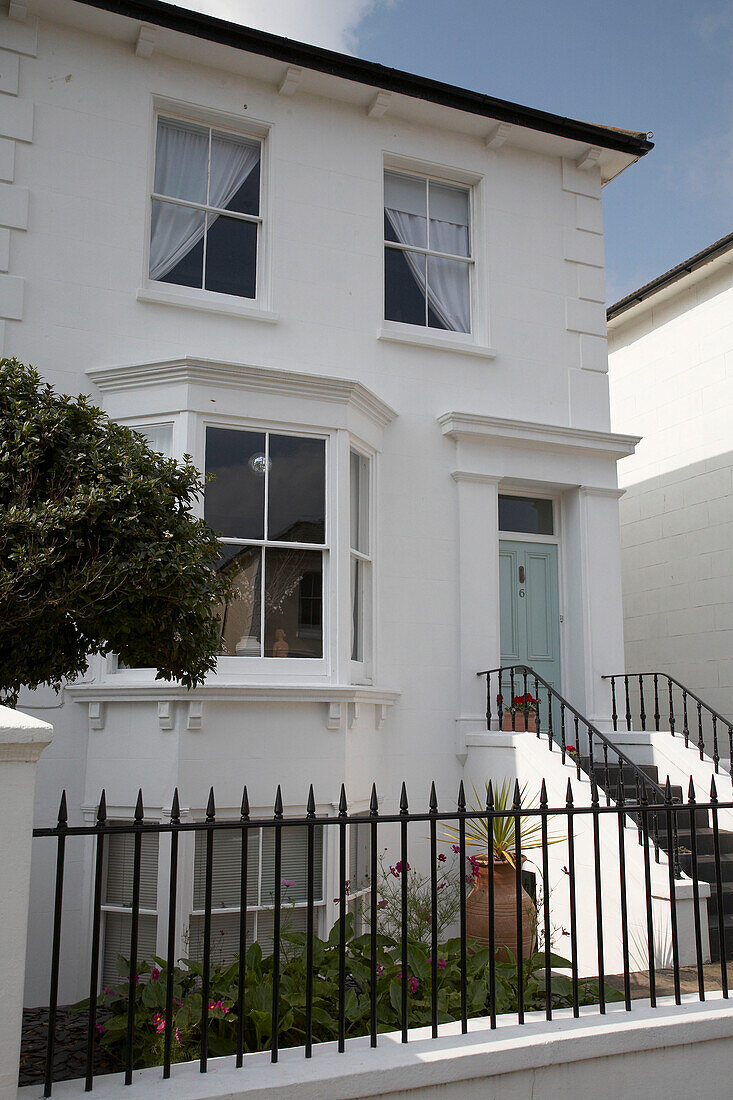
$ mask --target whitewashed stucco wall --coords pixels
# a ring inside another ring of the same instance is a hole
[[[620,502],[626,656],[627,669],[659,669],[673,674],[726,716],[733,711],[733,388],[733,254],[729,253],[609,323],[609,357],[613,427],[644,436],[635,454],[619,463],[619,484],[627,490]]]
[[[58,390],[106,399],[86,374],[95,369],[184,357],[301,371],[329,378],[356,378],[397,413],[380,442],[376,504],[377,685],[400,693],[379,730],[372,704],[344,715],[337,730],[326,730],[324,705],[206,703],[201,729],[189,728],[183,704],[172,704],[170,729],[161,728],[155,701],[118,700],[93,719],[85,704],[43,693],[22,705],[52,719],[57,737],[40,764],[36,819],[50,824],[61,787],[67,787],[72,820],[94,805],[103,784],[111,807],[131,808],[138,785],[157,814],[169,803],[175,782],[191,812],[201,812],[213,782],[221,806],[236,807],[245,781],[259,806],[270,805],[278,781],[290,806],[302,805],[313,780],[319,805],[335,803],[343,780],[353,804],[365,800],[376,778],[385,807],[393,805],[404,777],[417,803],[435,778],[441,804],[452,804],[464,768],[456,753],[455,721],[467,708],[473,721],[482,711],[477,669],[498,664],[496,486],[516,482],[558,495],[564,525],[561,555],[565,680],[595,719],[609,709],[597,675],[621,661],[620,570],[616,524],[614,455],[568,439],[490,442],[464,448],[442,435],[436,418],[453,410],[602,434],[609,431],[600,170],[579,171],[559,142],[555,155],[507,143],[495,152],[476,136],[446,128],[444,108],[421,124],[392,115],[369,119],[363,106],[315,95],[279,96],[276,83],[251,75],[247,55],[201,44],[182,60],[156,48],[151,59],[134,55],[134,34],[116,40],[43,19],[19,24],[0,16],[4,48],[18,59],[18,86],[1,97],[8,191],[0,194],[0,221],[10,225],[3,353],[33,363]],[[270,317],[263,319],[142,302],[155,98],[268,125],[265,193]],[[382,341],[382,178],[386,155],[475,179],[482,340],[496,350],[494,358]],[[33,884],[34,975],[46,973],[49,848],[38,855]],[[89,867],[71,858],[67,896],[82,925]],[[459,529],[459,487],[452,476],[461,461],[479,486]],[[233,391],[226,412],[247,422],[248,396]],[[114,414],[134,419],[146,406],[133,392]],[[269,419],[293,425],[274,396]],[[66,957],[67,975],[79,973],[73,950]]]

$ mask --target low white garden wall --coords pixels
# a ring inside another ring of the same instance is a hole
[[[507,1016],[492,1033],[484,1020],[471,1021],[469,1035],[461,1036],[456,1025],[443,1025],[438,1041],[421,1031],[411,1032],[411,1042],[403,1046],[396,1034],[380,1036],[378,1049],[370,1050],[368,1038],[349,1041],[345,1055],[338,1054],[333,1043],[315,1047],[313,1058],[306,1063],[301,1048],[284,1051],[277,1066],[270,1064],[268,1054],[246,1055],[243,1068],[236,1070],[233,1058],[214,1059],[207,1074],[200,1074],[197,1062],[173,1067],[170,1080],[163,1081],[160,1070],[138,1070],[130,1087],[123,1086],[121,1074],[95,1080],[93,1095],[99,1100],[322,1100],[448,1100],[525,1100],[529,1097],[570,1100],[625,1100],[642,1096],[647,1100],[684,1100],[692,1096],[712,1100],[730,1097],[730,1067],[733,1057],[733,1005],[714,992],[704,1004],[687,997],[681,1006],[665,1005],[653,1011],[637,1002],[631,1014],[615,1005],[604,1018],[594,1009],[583,1010],[576,1021],[563,1012],[549,1025],[541,1014],[532,1014],[521,1028]],[[54,1085],[53,1096],[59,1100],[82,1100],[83,1081]],[[17,1100],[36,1100],[42,1096],[42,1085],[18,1089]]]

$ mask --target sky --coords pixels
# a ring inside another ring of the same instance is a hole
[[[523,104],[574,118],[653,133],[655,148],[604,190],[607,296],[610,304],[733,230],[733,0],[581,0],[375,0],[189,0],[183,5],[238,22]]]

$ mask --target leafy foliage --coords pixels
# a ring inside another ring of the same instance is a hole
[[[492,789],[494,810],[499,814],[489,821],[488,817],[467,819],[465,823],[466,844],[481,848],[484,853],[488,850],[490,830],[492,838],[494,859],[499,862],[507,862],[514,868],[515,844],[515,828],[518,823],[521,852],[542,848],[542,831],[540,817],[533,815],[514,815],[511,811],[513,806],[514,782],[505,778],[500,785]],[[482,803],[475,786],[473,787],[474,801],[467,807],[472,811],[481,811],[486,807],[488,781],[485,785],[485,795]],[[527,802],[527,784],[520,789],[520,803],[523,808],[534,808],[538,802],[536,796]],[[459,838],[459,828],[446,825],[445,834],[451,838]],[[564,837],[549,835],[548,844],[562,843]]]
[[[382,852],[378,859],[377,891],[379,898],[377,903],[379,926],[386,935],[399,940],[402,923],[402,875],[407,877],[407,918],[408,938],[416,943],[427,944],[432,940],[431,873],[422,873],[408,863],[405,869],[400,861],[393,865],[388,865]],[[439,937],[443,936],[458,916],[460,903],[459,888],[459,876],[461,872],[458,860],[449,861],[444,853],[439,853],[436,871],[436,899],[435,922]],[[360,905],[363,920],[368,924],[370,917],[370,903],[368,893]]]
[[[228,584],[214,569],[220,552],[213,531],[191,513],[191,506],[203,488],[201,475],[188,459],[180,464],[150,450],[141,434],[112,422],[85,398],[59,395],[41,381],[37,371],[11,358],[0,360],[0,690],[12,704],[21,686],[34,687],[45,682],[55,685],[84,671],[88,654],[115,651],[129,666],[157,668],[158,678],[179,680],[187,687],[195,686],[213,666],[219,643],[214,607],[228,592]]]
[[[146,979],[135,984],[135,1023],[134,1056],[136,1068],[161,1064],[163,1057],[166,963],[157,957],[154,968],[144,962],[139,971]],[[279,1043],[282,1048],[304,1044],[306,1031],[306,958],[304,934],[288,931],[283,936],[279,991]],[[264,957],[258,942],[249,947],[245,960],[244,1049],[250,1052],[270,1049],[272,1034],[272,955]],[[326,941],[314,938],[313,1042],[334,1041],[338,1036],[339,926],[337,922]],[[190,959],[174,969],[173,986],[174,1002],[172,1060],[183,1061],[197,1058],[201,1034],[201,966]],[[352,914],[345,921],[347,968],[345,1010],[347,1038],[370,1033],[371,934],[354,937]],[[209,1004],[208,1050],[212,1057],[234,1053],[238,1011],[238,959],[227,965],[212,965]],[[376,991],[378,1029],[381,1034],[401,1028],[402,962],[400,945],[393,937],[376,935],[377,982]],[[411,941],[408,946],[408,1012],[410,1028],[431,1023],[432,970],[429,946]],[[124,1060],[127,1024],[128,982],[104,991],[99,997],[100,1041],[121,1067]],[[454,937],[439,947],[437,990],[438,1019],[441,1024],[461,1019],[460,939]],[[466,982],[469,1017],[487,1016],[490,1010],[490,949],[472,947],[469,940]],[[545,953],[539,953],[524,961],[521,979],[526,1011],[545,1008]],[[509,1013],[517,1010],[519,981],[516,963],[509,953],[509,959],[496,958],[496,1013]],[[553,971],[551,1000],[554,1009],[572,1005],[572,979]],[[579,1004],[597,1004],[600,989],[596,979],[582,979],[579,984]],[[553,954],[549,964],[555,969],[570,969],[568,960]],[[606,986],[606,1001],[622,1000],[620,992]],[[85,1010],[89,1002],[82,1002],[76,1009]]]

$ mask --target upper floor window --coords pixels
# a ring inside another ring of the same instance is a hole
[[[158,118],[154,182],[152,198],[149,279],[252,299],[256,297],[258,238],[260,223],[260,178],[261,144],[258,140],[172,119]]]
[[[473,264],[470,224],[470,189],[434,179],[386,171],[384,179],[385,209],[385,319],[432,328],[467,333],[471,332],[471,268]]]
[[[323,577],[326,546],[325,439],[208,426],[206,433],[206,473],[212,477],[205,489],[205,519],[222,538],[220,568],[230,574],[238,594],[236,599],[220,609],[222,654],[232,656],[288,658],[323,658]]]

